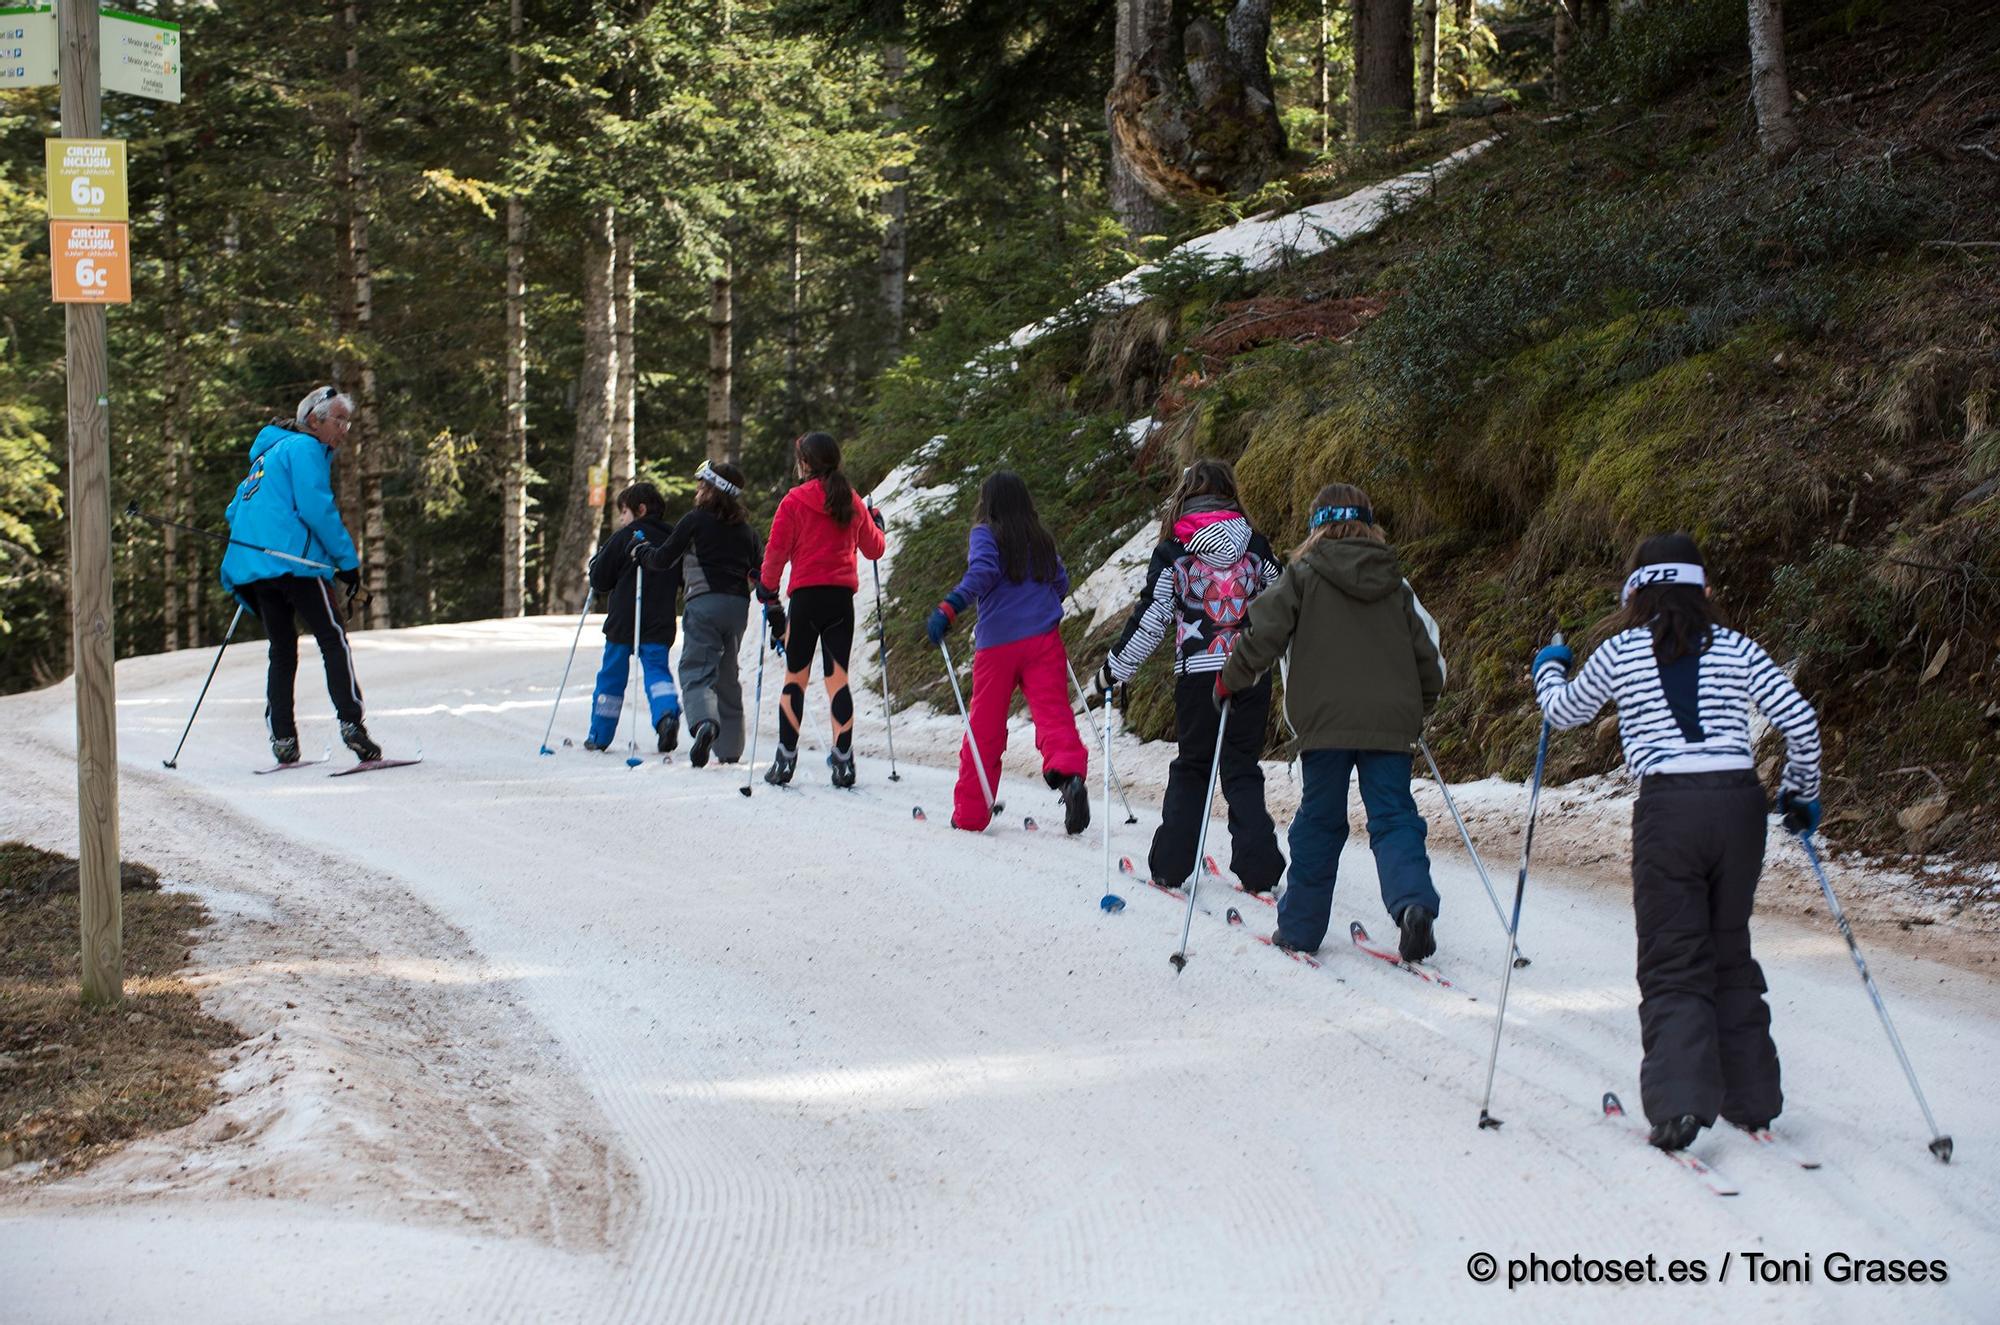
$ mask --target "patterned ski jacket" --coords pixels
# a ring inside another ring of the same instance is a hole
[[[1267,539],[1253,531],[1243,513],[1233,508],[1189,510],[1174,526],[1174,537],[1158,543],[1151,558],[1145,586],[1108,660],[1114,678],[1129,680],[1172,628],[1176,641],[1175,676],[1220,672],[1244,625],[1251,600],[1279,578],[1280,570]],[[1192,506],[1212,505],[1198,499]]]

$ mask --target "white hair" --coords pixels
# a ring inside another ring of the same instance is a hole
[[[294,420],[301,425],[324,419],[335,403],[342,404],[352,415],[353,403],[349,396],[330,385],[316,388],[299,401]]]

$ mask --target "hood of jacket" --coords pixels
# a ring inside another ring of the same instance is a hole
[[[295,429],[273,423],[263,427],[253,441],[249,454],[249,459],[254,462],[280,443],[294,436],[310,436]]]
[[[1309,550],[1301,560],[1313,573],[1351,597],[1364,602],[1378,601],[1397,591],[1403,583],[1401,568],[1395,553],[1386,545],[1369,539],[1350,538],[1346,539],[1324,539]]]
[[[1221,510],[1189,510],[1174,525],[1175,537],[1191,552],[1213,567],[1220,569],[1234,565],[1247,554],[1253,530],[1242,512],[1230,508]]]

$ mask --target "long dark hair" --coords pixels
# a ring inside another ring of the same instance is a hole
[[[1163,541],[1174,537],[1174,527],[1185,512],[1186,505],[1197,497],[1212,496],[1240,509],[1236,477],[1229,462],[1202,458],[1187,466],[1165,505],[1160,537]]]
[[[1045,583],[1054,582],[1060,574],[1058,554],[1053,537],[1038,517],[1032,497],[1024,481],[1015,473],[1003,470],[995,472],[981,485],[973,519],[989,527],[998,545],[1005,575],[1010,582],[1021,583],[1030,579]]]
[[[705,481],[696,483],[694,505],[711,513],[721,524],[728,525],[744,523],[746,519],[745,506],[740,496],[726,492]],[[719,477],[741,489],[745,483],[745,478],[740,468],[730,462],[710,462],[709,468]]]
[[[1639,627],[1651,630],[1656,660],[1663,665],[1691,655],[1698,656],[1708,650],[1715,627],[1725,627],[1728,623],[1703,586],[1662,583],[1641,587],[1633,593],[1611,623],[1612,634]],[[1645,565],[1663,563],[1706,565],[1695,539],[1683,532],[1648,537],[1638,544],[1627,564],[1627,575]]]
[[[805,466],[807,479],[817,478],[823,481],[826,514],[838,524],[845,525],[853,520],[855,503],[852,485],[841,468],[842,459],[839,445],[833,437],[823,432],[811,432],[800,436],[795,444],[796,455]]]
[[[665,510],[665,500],[658,488],[650,482],[638,482],[621,491],[616,499],[616,506],[620,509],[631,511],[636,519],[651,518],[657,520],[663,517]]]

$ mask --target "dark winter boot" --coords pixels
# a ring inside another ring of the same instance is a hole
[[[796,768],[797,756],[796,751],[780,745],[775,751],[772,763],[765,775],[765,781],[772,785],[784,785],[789,783]]]
[[[837,749],[829,753],[827,761],[830,768],[832,785],[837,788],[851,788],[855,786],[856,774],[855,760],[852,751],[841,751]]]
[[[1275,889],[1276,885],[1275,881],[1263,880],[1242,882],[1243,891],[1252,895],[1262,896],[1272,893]]]
[[[271,739],[271,748],[276,763],[282,766],[299,762],[301,756],[299,740],[295,737],[275,738]]]
[[[696,724],[692,732],[693,740],[689,756],[690,763],[695,767],[703,767],[707,764],[712,746],[719,735],[719,725],[710,719]]]
[[[607,749],[607,745],[594,742],[587,738],[583,743],[583,747],[586,751],[595,752],[602,752]]]
[[[655,727],[658,740],[657,748],[659,753],[668,753],[674,750],[678,744],[680,716],[676,713],[663,716]]]
[[[362,722],[358,721],[350,722],[342,721],[339,727],[344,745],[354,753],[361,762],[372,762],[382,758],[382,748],[371,739]]]
[[[1281,931],[1274,930],[1269,938],[1273,947],[1288,953],[1309,954],[1309,950],[1299,945],[1294,944],[1284,938]]]
[[[1404,962],[1423,962],[1436,952],[1437,946],[1432,930],[1434,915],[1426,908],[1416,903],[1405,908],[1400,919],[1399,954]]]
[[[1090,821],[1090,809],[1086,784],[1082,776],[1073,774],[1063,780],[1059,790],[1064,810],[1064,820],[1066,833],[1073,836],[1080,834],[1088,828]]]
[[[1693,1143],[1703,1126],[1699,1118],[1691,1114],[1685,1114],[1657,1123],[1652,1128],[1649,1135],[1649,1143],[1662,1150],[1673,1151],[1684,1150]]]

